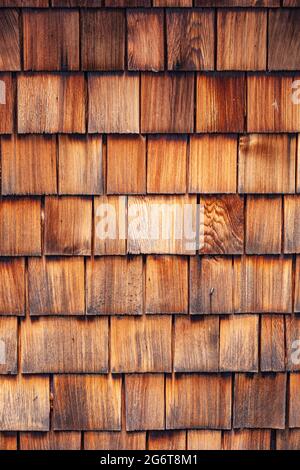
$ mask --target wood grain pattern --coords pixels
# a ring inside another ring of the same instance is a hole
[[[171,372],[172,367],[171,348],[172,326],[172,317],[156,315],[155,316],[127,317],[122,318],[120,317],[112,318],[111,323],[110,351],[111,369],[112,373],[153,372]]]
[[[196,111],[196,132],[243,132],[244,128],[245,86],[245,78],[243,74],[233,75],[197,74],[197,88]]]
[[[249,135],[240,137],[239,154],[239,174],[238,191],[241,193],[291,193],[295,192],[295,169],[296,147],[296,141],[294,136],[282,135]]]
[[[144,137],[140,136],[126,136],[122,137],[116,136],[108,136],[107,143],[107,194],[129,194],[146,193],[146,141]]]
[[[219,10],[217,18],[217,32],[218,36],[217,59],[217,70],[265,70],[267,62],[267,11],[259,11],[244,10],[240,11],[234,10]]]
[[[181,374],[183,375],[172,377],[168,377],[166,381],[166,429],[188,429],[202,427],[211,429],[228,429],[231,425],[231,376],[227,375],[207,374],[203,375],[197,374]]]
[[[300,253],[300,195],[294,196],[285,196],[284,199],[284,253]]]
[[[85,132],[85,91],[84,76],[81,74],[23,74],[18,76],[17,80],[18,96],[18,132],[22,134],[25,133],[55,133],[59,132],[66,133],[81,133]]]
[[[58,185],[58,190],[60,194],[80,194],[84,195],[93,194],[101,194],[103,190],[102,148],[102,138],[99,136],[78,136],[60,135],[58,139],[59,164],[58,169],[59,178]]]
[[[146,260],[146,313],[156,313],[173,314],[187,313],[188,309],[188,263],[187,258],[175,256],[148,256]]]
[[[21,7],[39,7],[43,8],[49,6],[49,0],[1,0],[1,7],[16,7],[14,6]],[[58,0],[53,0],[56,1],[60,1]]]
[[[194,96],[194,78],[192,74],[182,72],[175,74],[163,74],[143,73],[141,79],[141,132],[146,133],[182,133],[193,132]]]
[[[146,433],[142,432],[130,432],[123,431],[119,432],[84,432],[84,450],[145,450],[146,446]]]
[[[300,106],[297,105],[298,99],[298,91],[292,83],[300,79],[299,75],[284,76],[272,75],[249,75],[247,78],[247,132],[299,132],[300,128]],[[295,104],[293,101],[293,95],[295,98]]]
[[[201,318],[181,317],[176,315],[175,320],[174,343],[174,372],[217,372],[219,368],[219,318],[216,316]]]
[[[12,258],[8,259],[1,259],[0,264],[0,315],[25,315],[25,261],[21,258]]]
[[[170,136],[149,136],[147,148],[147,193],[164,193],[177,194],[186,192],[187,164],[187,141],[186,137]]]
[[[1,93],[3,94],[4,89],[5,97],[4,104],[1,99],[0,108],[0,134],[9,134],[13,132],[13,126],[14,128],[13,119],[14,106],[13,85],[13,81],[11,73],[0,73],[0,79]]]
[[[108,7],[150,7],[151,5],[151,0],[105,0],[105,6]]]
[[[24,432],[20,433],[20,450],[45,451],[74,450],[80,450],[81,446],[81,432],[56,432],[50,431],[46,433],[28,433]]]
[[[18,369],[17,365],[18,333],[18,323],[16,318],[0,317],[0,347],[1,353],[0,370],[0,374],[16,374]]]
[[[5,198],[0,201],[0,256],[21,255],[31,255],[33,256],[41,254],[41,203],[40,199],[26,198],[28,199],[17,199]]]
[[[128,66],[128,70],[146,70],[159,71],[164,69],[164,15],[163,10],[157,9],[151,11],[149,10],[135,10],[127,10],[127,36]]]
[[[217,135],[212,136],[208,135],[193,135],[190,139],[189,177],[188,190],[193,193],[236,193],[237,166],[237,138],[233,136]]]
[[[165,429],[165,416],[164,412],[165,408],[165,398],[164,394],[165,382],[164,374],[131,374],[125,376],[126,411],[126,431],[147,430],[160,430]]]
[[[0,449],[1,451],[10,450],[17,450],[17,433],[11,432],[1,432],[0,435]]]
[[[249,450],[257,451],[270,450],[271,440],[271,430],[235,430],[233,431],[225,431],[223,439],[223,450],[232,450],[236,451]]]
[[[276,434],[276,450],[300,450],[300,430],[298,429],[286,429],[288,430],[281,431],[277,431]]]
[[[58,254],[73,255],[91,255],[92,215],[92,201],[88,198],[70,196],[61,198],[55,197],[46,197],[45,204],[45,224],[44,228],[45,238],[45,246],[44,248],[45,254],[60,255]]]
[[[142,314],[143,297],[142,294],[143,289],[142,268],[142,257],[131,257],[127,258],[118,256],[113,256],[109,257],[102,257],[93,259],[87,261],[87,314],[100,314],[111,315],[130,314],[137,315]]]
[[[180,450],[186,450],[186,431],[150,431],[148,439],[148,450],[173,450],[175,451]]]
[[[166,11],[167,39],[168,65],[168,70],[213,70],[214,66],[214,50],[215,46],[214,29],[215,14],[213,10],[171,11]]]
[[[21,66],[21,62],[20,58],[21,54],[20,42],[19,19],[19,14],[18,10],[12,9],[1,9],[0,14],[0,28],[1,32],[0,53],[0,70],[7,71],[16,71],[20,70]],[[1,2],[1,6],[3,6],[3,2]]]
[[[195,6],[208,6],[213,7],[211,6],[224,7],[261,7],[265,6],[274,7],[280,7],[280,0],[195,0]],[[295,1],[293,0],[286,0],[289,1]]]
[[[99,373],[108,371],[108,322],[107,318],[82,319],[66,318],[57,318],[45,317],[41,319],[31,319],[27,318],[21,325],[21,365],[22,373],[30,374],[35,373]]]
[[[285,426],[285,411],[286,389],[286,374],[282,373],[277,374],[263,375],[257,374],[250,376],[243,374],[236,374],[235,378],[234,397],[234,428],[264,428],[283,429]]]
[[[88,113],[88,132],[93,133],[97,132],[108,133],[139,133],[139,76],[136,74],[108,74],[89,74],[88,79],[89,106]]]
[[[261,340],[260,353],[260,367],[261,371],[284,371],[285,367],[285,333],[284,320],[283,316],[277,315],[264,315],[261,319],[261,332],[260,336]],[[288,317],[286,320],[287,324],[291,321]],[[287,342],[287,347],[289,346]]]
[[[285,323],[286,341],[285,345],[286,347],[286,366],[287,370],[300,371],[300,359],[299,348],[300,342],[299,344],[300,332],[300,317],[296,315],[286,319]]]
[[[87,7],[91,8],[94,7],[98,7],[103,6],[103,0],[51,0],[52,6],[63,7],[83,7],[81,8]],[[106,0],[107,3],[108,0]]]
[[[268,66],[270,70],[299,70],[300,66],[300,31],[299,27],[300,19],[300,14],[299,10],[269,10],[269,20],[268,51],[269,55],[268,60]]]
[[[300,378],[300,374],[294,373],[290,373],[289,390],[289,396],[288,419],[288,423],[290,428],[299,428],[300,424],[300,403],[299,394]]]
[[[24,70],[38,70],[42,71],[59,70],[79,70],[79,12],[75,10],[51,10],[32,10],[24,11],[22,16],[23,20],[23,36],[24,58]]]
[[[190,314],[227,314],[234,312],[233,296],[234,288],[234,271],[232,259],[229,257],[224,258],[220,257],[197,257],[190,258]],[[224,279],[226,279],[226,290],[224,290]]]
[[[258,315],[236,315],[225,318],[221,318],[220,323],[220,371],[237,371],[258,372],[258,361],[259,347],[258,343],[259,337],[259,319]]]
[[[298,255],[296,258],[295,277],[295,288],[294,307],[294,311],[296,312],[300,312],[300,258]]]
[[[126,254],[126,243],[127,203],[126,196],[102,196],[94,198],[94,255],[122,255]],[[111,215],[113,219],[109,219],[110,215]],[[116,221],[114,218],[116,215]]]
[[[54,375],[54,381],[53,430],[93,430],[102,429],[103,431],[110,430],[120,430],[121,422],[121,378],[103,375],[73,375]]]
[[[57,192],[56,147],[56,141],[54,137],[50,136],[30,136],[18,136],[2,137],[1,142],[2,182],[2,194],[7,195],[28,195],[51,194]],[[26,178],[23,177],[26,173]]]
[[[84,315],[84,262],[83,258],[37,258],[35,259],[29,259],[28,267],[29,285],[29,309],[31,315]]]
[[[82,66],[83,70],[124,70],[125,45],[125,16],[124,11],[112,10],[100,10],[83,10],[81,16],[81,46]]]
[[[0,431],[49,431],[50,400],[49,393],[49,377],[36,376],[26,377],[19,375],[14,377],[0,376],[0,413],[1,417],[0,426]]]
[[[187,450],[221,450],[221,442],[222,436],[221,431],[201,430],[191,430],[187,432]]]
[[[153,0],[153,6],[156,7],[191,7],[193,3],[192,0]]]
[[[203,205],[204,214],[203,221],[200,220],[200,236],[203,236],[203,244],[200,243],[200,253],[207,254],[242,254],[244,249],[244,198],[234,195],[232,196],[219,196],[221,197],[210,196],[200,197],[200,204]]]

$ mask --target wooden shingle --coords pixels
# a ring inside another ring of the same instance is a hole
[[[187,141],[186,137],[170,136],[157,136],[150,137],[149,135],[147,149],[147,193],[164,193],[177,194],[186,192],[187,164]]]
[[[84,432],[84,450],[89,450],[145,450],[146,446],[146,432],[131,432],[129,433],[125,431],[117,432],[105,432]]]
[[[284,253],[300,253],[300,195],[294,196],[285,196],[284,199]]]
[[[294,311],[296,312],[300,312],[300,258],[298,255],[296,258],[295,278],[295,286],[294,305]]]
[[[126,222],[127,218],[126,211],[127,211],[126,196],[101,196],[94,199],[94,255],[122,255],[126,254]],[[110,219],[110,215],[113,217]]]
[[[96,373],[107,372],[108,368],[108,322],[107,318],[80,319],[74,318],[59,318],[45,317],[41,319],[31,319],[27,318],[21,325],[21,365],[22,373],[32,374],[33,373]]]
[[[38,70],[42,71],[77,70],[79,69],[79,12],[75,10],[48,9],[46,10],[25,10],[23,13],[23,36],[24,58],[24,70]]]
[[[0,317],[0,368],[0,374],[17,374],[17,365],[18,331],[18,325],[17,318]]]
[[[271,75],[258,75],[249,75],[247,78],[247,128],[248,132],[300,132],[300,112],[298,87],[295,83],[300,79],[300,76],[288,75],[289,76]]]
[[[81,44],[82,66],[83,70],[124,70],[125,43],[125,16],[124,11],[112,10],[81,10]]]
[[[175,320],[174,341],[174,372],[217,372],[219,368],[219,319],[217,316],[201,317],[202,318],[188,316],[184,317],[176,316]]]
[[[203,6],[207,7],[208,6],[213,7],[211,6],[224,7],[261,7],[265,6],[274,7],[280,7],[280,0],[195,0],[195,6]],[[288,1],[296,1],[294,0],[285,0]]]
[[[7,71],[15,71],[20,70],[21,66],[21,56],[19,22],[19,14],[18,10],[12,9],[0,9],[0,29],[1,33],[0,52],[0,70]],[[3,6],[3,2],[1,2],[1,6]]]
[[[300,70],[300,30],[299,26],[300,20],[300,10],[277,9],[279,10],[269,10],[269,30],[268,45],[269,49],[268,66],[269,70]]]
[[[267,12],[262,10],[240,10],[227,10],[223,9],[218,11],[217,22],[217,32],[218,36],[217,41],[217,70],[266,70],[267,50]]]
[[[53,393],[54,397],[53,406],[53,430],[95,430],[99,429],[106,430],[119,430],[121,423],[121,378],[117,376],[114,377],[105,375],[62,375],[54,375],[54,386]]]
[[[296,140],[294,136],[282,135],[254,135],[241,135],[239,149],[239,174],[238,191],[241,193],[291,193],[295,192]]]
[[[192,193],[236,193],[237,168],[237,138],[232,136],[218,135],[211,136],[207,135],[193,135],[190,140],[189,177],[188,190]]]
[[[146,193],[146,142],[144,137],[140,136],[109,136],[107,142],[107,194],[127,194]]]
[[[298,429],[286,429],[288,430],[280,431],[280,430],[276,432],[276,450],[300,450],[300,430]]]
[[[12,75],[9,73],[0,73],[0,134],[7,134],[12,133],[14,125],[13,124],[13,111],[14,107],[13,84]]]
[[[261,371],[284,371],[285,367],[285,329],[283,316],[279,315],[264,315],[261,319],[260,346],[260,367]],[[285,321],[288,326],[290,320],[288,317]]]
[[[87,255],[91,254],[92,221],[92,203],[91,199],[80,197],[47,197],[45,201],[45,225],[44,229],[45,237],[45,253],[53,255],[63,254],[68,255]]]
[[[186,257],[172,256],[148,256],[146,262],[146,313],[154,313],[174,314],[187,313],[188,307],[188,261]]]
[[[24,259],[20,258],[19,259],[13,258],[0,259],[0,315],[25,315],[25,264]]]
[[[197,374],[184,374],[174,377],[168,377],[166,383],[166,429],[189,429],[201,427],[213,429],[229,429],[231,424],[231,376],[227,375],[207,374],[203,375]]]
[[[143,271],[142,257],[132,257],[128,258],[117,256],[103,257],[92,259],[87,261],[87,313],[92,314],[121,315],[119,314],[135,315],[142,314],[143,298],[142,294],[143,286],[142,269]]]
[[[243,74],[197,74],[197,89],[196,112],[196,132],[243,132],[244,128],[245,86],[245,78]]]
[[[27,199],[24,198],[20,199],[3,198],[0,202],[0,256],[21,255],[31,255],[33,256],[41,254],[41,203],[40,199],[35,199],[31,198]]]
[[[187,432],[187,450],[221,450],[221,443],[222,435],[221,431],[205,430],[191,430]]]
[[[171,450],[175,451],[180,450],[186,450],[186,431],[152,431],[149,433],[148,444],[148,449],[153,451],[154,450]]]
[[[1,432],[0,435],[0,449],[1,451],[10,450],[17,450],[17,433],[15,432]]]
[[[74,450],[80,450],[81,446],[81,432],[56,432],[50,431],[46,433],[42,433],[24,432],[20,433],[20,450],[45,451]]]
[[[111,337],[110,341],[111,361],[111,367],[112,373],[153,372],[171,372],[171,356],[172,318],[167,316],[151,316],[129,317],[117,317],[111,319]]]
[[[167,37],[168,70],[214,70],[214,26],[215,14],[213,10],[195,10],[170,10],[166,12]]]
[[[190,73],[165,74],[143,73],[141,79],[141,131],[144,133],[182,133],[193,132],[194,110],[194,76]]]
[[[84,76],[81,74],[23,74],[18,76],[17,82],[18,94],[18,133],[55,133],[59,132],[66,133],[83,133],[85,130],[85,91]]]
[[[11,194],[22,195],[30,194],[32,195],[56,193],[57,189],[56,149],[56,141],[54,136],[38,136],[26,135],[18,136],[2,137],[1,141],[2,183],[2,194],[7,195],[13,195]],[[26,173],[26,178],[23,177]]]
[[[300,371],[300,357],[299,350],[300,342],[299,344],[300,332],[300,317],[297,315],[286,319],[285,325],[286,337],[286,343],[285,341],[286,349],[286,354],[287,362],[286,366],[287,370]]]
[[[285,425],[286,380],[286,374],[282,373],[265,375],[255,374],[251,376],[244,374],[235,374],[234,399],[234,428],[264,428],[283,429]]]
[[[227,450],[237,451],[248,450],[259,451],[270,450],[271,440],[271,430],[234,430],[232,431],[225,431],[223,438],[223,444],[222,449]]]
[[[153,0],[153,6],[156,7],[191,7],[193,4],[192,0]]]
[[[49,431],[49,426],[50,405],[49,386],[49,377],[35,376],[26,377],[19,375],[14,377],[0,376],[0,414],[2,417],[0,423],[0,431]]]
[[[136,74],[108,74],[90,74],[88,78],[89,105],[88,114],[88,131],[91,133],[99,132],[106,133],[139,133],[139,76]]]
[[[37,258],[35,259],[29,259],[28,267],[29,283],[29,309],[31,315],[84,315],[84,262],[83,258]]]
[[[147,430],[160,430],[165,429],[165,397],[164,393],[165,387],[165,379],[163,374],[130,374],[125,377],[126,411],[126,431]]]
[[[291,373],[289,383],[289,405],[288,412],[289,414],[288,419],[288,423],[290,428],[300,428],[300,400],[299,396],[300,378],[300,373]]]
[[[128,70],[147,70],[158,71],[163,70],[164,66],[164,15],[163,10],[158,9],[152,10],[145,10],[129,9],[127,12],[127,33],[128,41],[127,45],[128,63]]]
[[[105,6],[108,7],[150,7],[151,5],[151,0],[105,0]]]

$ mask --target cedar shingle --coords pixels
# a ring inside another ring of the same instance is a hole
[[[171,372],[171,353],[172,321],[171,317],[155,315],[156,316],[126,317],[120,317],[112,318],[111,323],[111,337],[110,341],[111,367],[112,373],[151,372]]]
[[[261,319],[261,331],[260,336],[261,340],[260,353],[260,367],[261,371],[284,371],[285,367],[285,336],[284,318],[280,315],[264,315]],[[289,323],[290,319],[286,319],[287,324]]]
[[[87,7],[98,7],[103,6],[104,0],[51,0],[52,6],[67,7],[77,7],[77,6],[82,8]],[[107,3],[108,0],[106,0]]]
[[[81,15],[81,44],[82,66],[83,70],[124,70],[125,43],[125,15],[123,11],[111,10],[102,10],[82,10]]]
[[[199,318],[193,317],[185,317],[175,316],[174,345],[174,368],[175,372],[217,372],[219,368],[219,318],[216,316],[203,317]]]
[[[53,429],[56,430],[119,430],[121,423],[121,378],[104,375],[54,375],[54,388],[53,393],[54,397],[53,408]]]
[[[268,47],[269,56],[268,59],[268,66],[270,70],[300,70],[300,26],[300,10],[288,10],[278,9],[278,10],[269,10],[269,24]]]
[[[194,110],[194,78],[192,73],[160,74],[146,73],[142,74],[141,81],[141,131],[144,133],[178,133],[193,132]]]
[[[49,387],[49,377],[36,376],[26,377],[19,375],[14,377],[0,376],[0,413],[1,415],[0,430],[9,431],[19,430],[20,431],[49,431],[49,425],[50,406]]]
[[[56,193],[57,189],[56,150],[56,141],[55,137],[49,136],[41,136],[26,135],[18,136],[2,137],[1,142],[2,170],[2,194],[6,195],[17,194],[24,195],[28,194],[35,195]]]
[[[226,7],[234,7],[238,6],[243,7],[264,7],[262,6],[276,7],[280,6],[280,0],[195,0],[195,6],[208,6],[213,7],[211,6]],[[283,1],[287,1],[289,0],[285,0]],[[291,0],[290,1],[295,1]]]
[[[234,430],[232,431],[225,431],[223,437],[223,450],[233,450],[237,451],[246,450],[254,450],[259,451],[266,450],[270,450],[271,440],[271,430]]]
[[[17,318],[6,318],[2,317],[0,320],[0,360],[0,374],[17,374],[17,359],[18,329],[18,325]]]
[[[232,136],[218,135],[211,136],[209,135],[192,135],[190,141],[189,172],[189,177],[188,190],[193,193],[197,192],[204,193],[236,193],[237,168],[237,138]]]
[[[94,255],[119,255],[126,254],[126,211],[127,209],[126,196],[103,196],[94,198]],[[113,217],[110,219],[110,215]]]
[[[300,342],[299,344],[300,332],[300,316],[292,316],[291,318],[287,318],[285,323],[286,331],[286,360],[287,358],[286,366],[287,370],[300,371],[300,357],[299,350]]]
[[[9,73],[0,73],[0,134],[7,134],[12,133],[14,125],[13,124],[13,113],[14,105],[13,88],[13,84],[12,75]]]
[[[164,66],[164,15],[163,10],[156,9],[154,10],[127,10],[127,30],[128,42],[127,46],[128,62],[128,70],[149,70],[156,71],[163,70]]]
[[[24,70],[38,70],[42,71],[77,70],[79,69],[79,12],[74,10],[58,10],[48,9],[46,10],[28,10],[23,11],[23,35],[24,57]]]
[[[150,431],[148,439],[148,450],[173,450],[175,451],[180,450],[186,450],[186,431]]]
[[[244,128],[245,84],[245,78],[243,74],[234,75],[230,74],[197,74],[197,89],[196,112],[196,132],[243,132]]]
[[[28,433],[24,432],[20,433],[20,450],[31,450],[35,451],[46,450],[50,451],[69,450],[80,450],[81,446],[81,432],[56,432],[50,431],[46,433]]]
[[[58,74],[27,74],[19,75],[17,79],[18,97],[18,133],[55,133],[59,132],[66,133],[81,133],[85,132],[85,91],[84,76],[81,74],[66,74],[62,75]]]
[[[58,169],[59,179],[59,194],[101,194],[103,190],[102,171],[102,140],[100,136],[78,136],[60,135],[58,140],[59,150],[59,165]]]
[[[1,451],[8,450],[17,450],[17,433],[11,432],[1,432],[0,435],[0,449]]]
[[[48,7],[49,5],[49,0],[1,0],[1,7],[28,7]],[[60,0],[55,0],[58,1]]]
[[[201,430],[192,430],[187,432],[187,450],[221,450],[221,443],[222,435],[221,431]]]
[[[188,307],[188,261],[186,257],[172,256],[148,256],[146,262],[146,313],[154,313],[174,314],[187,313]]]
[[[136,74],[108,74],[89,74],[88,81],[89,99],[88,122],[88,131],[91,133],[99,132],[108,133],[139,133],[139,76]]]
[[[229,429],[231,421],[231,376],[227,375],[207,374],[203,375],[195,374],[184,374],[167,378],[166,387],[166,429],[188,429],[202,427],[216,429]]]
[[[41,319],[31,319],[27,318],[21,325],[21,365],[22,373],[96,373],[107,372],[108,368],[108,322],[107,318],[80,319],[74,318],[57,318],[45,317]]]
[[[55,255],[59,254],[76,255],[91,255],[92,215],[92,202],[90,199],[81,197],[47,197],[45,201],[45,225],[44,229],[45,235],[45,253]]]
[[[240,11],[236,10],[218,10],[217,25],[218,43],[217,52],[217,70],[266,70],[267,48],[267,12],[258,10],[257,11],[245,10]]]
[[[276,450],[300,450],[300,430],[298,429],[286,429],[288,430],[281,431],[277,431],[276,434]]]
[[[25,264],[24,259],[20,258],[19,259],[13,258],[8,259],[1,259],[0,264],[0,315],[25,315]]]
[[[295,278],[295,291],[294,310],[296,312],[300,312],[300,258],[298,255],[296,258]]]
[[[214,35],[214,22],[215,14],[213,10],[187,10],[179,11],[167,10],[166,14],[167,32],[168,70],[214,70],[214,44],[215,40]]]
[[[153,0],[153,6],[156,7],[191,7],[193,3],[192,0]]]
[[[151,0],[105,0],[105,6],[108,7],[150,7],[151,5]]]
[[[0,29],[1,33],[0,52],[0,70],[7,71],[15,71],[20,70],[21,66],[20,53],[20,43],[19,20],[19,13],[17,10],[9,9],[0,9]],[[4,6],[2,1],[0,6]]]
[[[84,315],[84,262],[83,258],[37,258],[35,259],[29,259],[28,268],[29,282],[29,309],[31,315]]]
[[[285,196],[284,199],[284,253],[300,253],[300,195],[294,196]]]
[[[127,257],[114,256],[110,257],[103,257],[87,260],[87,314],[102,314],[111,315],[130,314],[137,315],[142,314],[143,299],[142,295],[143,287],[142,269],[143,271],[142,257]]]
[[[236,374],[235,378],[234,397],[234,428],[264,428],[283,429],[285,424],[286,378],[286,374],[279,373],[266,375],[254,374],[252,377],[245,374]]]
[[[146,142],[144,137],[140,136],[125,136],[121,137],[117,136],[109,136],[107,142],[107,194],[127,194],[146,193]]]
[[[146,433],[142,432],[130,432],[123,431],[119,432],[84,432],[84,449],[88,450],[146,450]]]
[[[290,428],[300,428],[300,400],[299,396],[300,378],[300,373],[290,373],[289,390],[289,405],[288,414],[289,412],[288,423]]]

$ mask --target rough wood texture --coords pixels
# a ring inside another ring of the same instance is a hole
[[[300,424],[300,404],[299,393],[300,379],[300,375],[296,373],[291,373],[289,383],[289,399],[288,416],[289,428],[299,428]]]
[[[284,10],[269,10],[269,29],[268,44],[269,50],[268,65],[270,70],[300,70],[300,31],[299,27],[300,19],[300,10]]]
[[[126,230],[127,212],[126,196],[103,196],[94,198],[94,255],[122,255],[126,254]],[[116,221],[114,222],[109,218],[110,214],[112,217],[116,216]]]
[[[300,312],[300,258],[298,255],[296,258],[295,278],[295,288],[294,307],[294,311],[296,312]]]
[[[271,7],[280,7],[280,0],[195,0],[195,6],[206,6],[204,7],[210,6],[210,7],[214,6],[221,7],[262,7],[266,6]],[[286,1],[298,1],[296,0],[283,0]]]
[[[17,450],[17,433],[13,432],[1,432],[0,435],[0,450],[2,451]]]
[[[300,316],[294,316],[290,318],[287,318],[285,322],[286,344],[286,366],[287,370],[300,371],[300,357],[299,350],[300,342],[299,344],[300,332]]]
[[[221,450],[221,442],[222,436],[221,431],[201,430],[197,430],[193,431],[187,431],[187,450]]]
[[[23,258],[18,259],[1,259],[0,264],[0,315],[25,315],[25,263]]]
[[[298,429],[290,429],[292,430],[277,431],[276,434],[276,450],[300,450],[300,430]]]
[[[165,431],[161,432],[157,431],[153,431],[149,433],[148,444],[148,449],[153,451],[154,450],[186,450],[186,431]]]
[[[226,375],[223,376],[210,374],[202,375],[192,374],[194,375],[184,374],[174,377],[168,377],[166,384],[166,429],[188,429],[200,427],[216,429],[228,429],[231,425],[231,377]]]
[[[142,432],[129,432],[122,431],[120,432],[88,432],[84,433],[84,449],[87,450],[131,450],[145,450],[146,446],[146,433]]]
[[[259,451],[270,450],[271,440],[271,431],[267,430],[237,430],[233,431],[225,431],[223,439],[223,450],[232,450],[237,451],[248,450]]]
[[[84,315],[84,260],[81,258],[34,258],[29,260],[28,268],[29,284],[29,309],[31,315]],[[42,289],[38,288],[41,285],[45,287]]]
[[[266,315],[261,317],[261,330],[260,365],[261,371],[284,371],[285,367],[285,333],[284,320],[283,316],[277,315]],[[288,325],[291,319],[287,318],[285,323]],[[287,341],[287,347],[289,347],[288,340]]]
[[[50,431],[46,433],[28,433],[24,432],[20,433],[20,450],[24,450],[41,451],[41,450],[48,451],[73,450],[80,450],[81,446],[81,432],[56,432]]]
[[[300,253],[300,195],[294,196],[285,196],[284,199],[284,253]]]
[[[8,134],[13,132],[13,111],[14,107],[13,84],[12,75],[8,73],[0,73],[0,88],[1,92],[0,113],[0,134]]]
[[[17,355],[18,333],[18,324],[16,318],[10,318],[0,317],[0,359],[0,374],[17,374]]]
[[[220,135],[211,136],[207,135],[198,136],[194,135],[190,139],[189,177],[188,190],[193,193],[236,193],[237,166],[237,138],[232,136]]]
[[[214,50],[215,46],[214,29],[215,14],[213,10],[173,11],[166,11],[167,38],[168,70],[214,70]]]
[[[267,50],[267,11],[235,10],[219,10],[217,18],[217,32],[218,36],[217,45],[217,70],[266,70]]]
[[[20,42],[19,19],[19,14],[18,10],[8,9],[0,9],[0,29],[1,33],[0,52],[0,70],[7,71],[15,71],[20,70],[21,66],[21,62],[20,58],[21,54]],[[4,6],[2,1],[0,6]]]
[[[163,10],[158,9],[150,11],[148,10],[135,10],[127,10],[127,35],[128,70],[144,70],[159,71],[164,69],[164,15]]]

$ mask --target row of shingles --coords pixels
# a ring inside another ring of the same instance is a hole
[[[296,70],[300,68],[299,56],[300,46],[300,10],[272,10],[268,13],[264,10],[221,10],[217,12],[217,38],[214,39],[215,12],[211,10],[166,10],[166,21],[163,10],[128,10],[127,12],[118,10],[93,10],[82,10],[80,19],[78,10],[23,10],[22,40],[24,51],[23,63],[25,71],[102,70],[146,70],[163,71],[166,65],[168,70],[214,70],[216,61],[216,70]],[[7,71],[21,71],[20,23],[18,10],[0,10],[0,21],[2,28],[3,40],[0,52],[0,69]],[[267,59],[267,28],[269,32]],[[125,64],[125,48],[127,53],[127,64]],[[292,54],[285,53],[288,47]],[[215,59],[215,39],[217,51]],[[166,61],[164,46],[166,41]],[[166,33],[163,31],[166,23]]]

